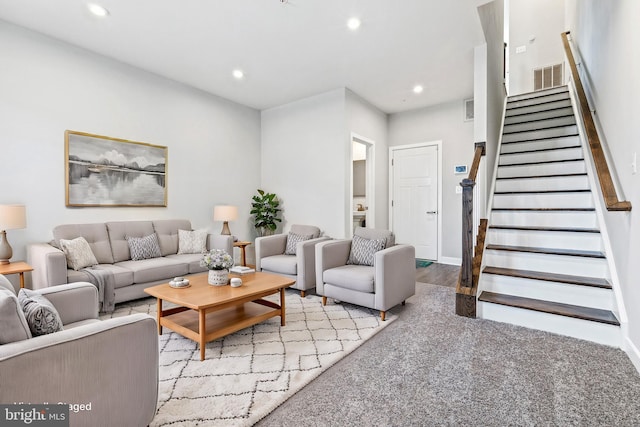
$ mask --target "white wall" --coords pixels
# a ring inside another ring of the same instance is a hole
[[[345,89],[338,89],[281,106],[261,111],[262,127],[261,135],[262,145],[262,188],[266,191],[274,193],[279,197],[283,211],[283,223],[279,230],[288,231],[290,224],[306,224],[319,226],[326,235],[333,237],[344,237],[345,227],[346,192],[349,180],[348,169],[350,142],[346,137]]]
[[[213,206],[222,203],[239,205],[241,218],[230,225],[232,232],[242,238],[250,238],[249,215],[251,196],[260,185],[260,117],[259,112],[89,52],[0,21],[0,118],[0,155],[2,159],[0,204],[21,203],[27,207],[27,229],[7,231],[14,250],[14,260],[25,259],[27,243],[51,240],[51,229],[58,224],[78,222],[82,223],[135,219],[186,218],[197,228],[208,228],[218,234],[223,225],[212,221]],[[66,129],[74,130],[160,145],[168,146],[168,206],[164,208],[65,208],[64,167],[64,133]]]
[[[348,89],[346,93],[347,135],[347,157],[351,144],[351,133],[373,140],[375,144],[375,152],[374,156],[375,166],[375,208],[374,217],[375,223],[366,225],[371,228],[389,229],[388,216],[389,205],[388,170],[387,115]],[[350,222],[352,221],[351,201],[347,200],[347,213],[345,235],[348,235]],[[349,196],[349,183],[346,182],[345,196]],[[347,178],[351,172],[347,170]]]
[[[442,158],[443,165],[442,178],[442,217],[443,237],[441,258],[446,258],[459,260],[461,256],[461,195],[455,193],[455,188],[465,176],[454,174],[454,165],[465,164],[470,168],[473,157],[474,146],[473,141],[474,136],[473,121],[464,122],[463,99],[432,107],[389,115],[389,146],[393,146],[441,140],[443,149]]]
[[[596,112],[595,117],[603,133],[599,136],[607,148],[621,188],[620,198],[631,202],[633,208],[632,212],[605,212],[605,219],[610,236],[614,258],[618,272],[628,318],[629,345],[636,368],[640,370],[640,288],[638,284],[637,264],[640,256],[640,173],[632,174],[631,164],[634,153],[640,154],[640,127],[635,119],[640,116],[640,105],[637,100],[640,95],[640,84],[638,77],[640,70],[640,28],[637,23],[640,12],[640,3],[636,0],[621,0],[613,2],[605,2],[598,0],[567,1],[567,26],[582,58],[587,74],[586,84],[590,86]]]
[[[510,60],[509,69],[509,94],[512,95],[534,91],[532,69],[562,63],[565,59],[560,34],[566,30],[564,14],[565,10],[564,0],[509,0],[510,15],[509,20],[509,56]],[[524,46],[527,50],[522,53],[516,53],[516,47]],[[529,40],[533,37],[533,41]]]

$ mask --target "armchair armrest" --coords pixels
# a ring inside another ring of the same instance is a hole
[[[158,341],[156,321],[146,314],[136,314],[100,321],[55,333],[0,346],[0,403],[22,402],[41,403],[47,402],[91,405],[91,410],[70,412],[70,425],[97,425],[144,426],[149,425],[155,414],[158,395]]]
[[[318,294],[322,294],[324,285],[323,272],[326,270],[340,266],[345,265],[348,261],[351,248],[351,239],[337,239],[317,243],[315,247],[316,277],[316,289]]]
[[[87,282],[74,282],[76,283],[54,286],[38,290],[37,292],[46,297],[54,306],[60,315],[63,325],[85,320],[98,318],[99,302],[98,291],[96,286]]]
[[[229,235],[220,235],[208,234],[207,243],[207,247],[210,251],[210,249],[222,249],[232,256],[233,256],[233,237]]]
[[[319,243],[324,241],[331,240],[328,236],[324,236],[304,241],[298,243],[296,248],[297,276],[298,287],[305,290],[315,287],[316,278],[315,271],[315,246]]]
[[[34,269],[31,275],[32,279],[32,289],[38,289],[67,283],[67,265],[66,258],[63,252],[47,243],[36,243],[28,245],[27,256],[28,262]]]
[[[256,271],[261,271],[261,259],[270,256],[284,254],[286,248],[287,234],[276,234],[276,235],[257,237],[255,243]]]
[[[410,245],[399,244],[383,250],[376,253],[374,261],[375,271],[375,308],[379,310],[386,310],[402,302],[411,296],[415,294],[416,273],[415,264],[415,248]]]

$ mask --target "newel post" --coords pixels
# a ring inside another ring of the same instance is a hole
[[[472,288],[472,278],[473,250],[473,192],[476,182],[471,179],[464,179],[460,184],[463,190],[462,197],[462,261],[460,283],[462,287]]]

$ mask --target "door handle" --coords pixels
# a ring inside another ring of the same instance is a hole
[[[437,214],[437,211],[428,211],[425,213],[430,214]]]

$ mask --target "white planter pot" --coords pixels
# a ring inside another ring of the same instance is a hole
[[[223,286],[228,284],[229,278],[229,271],[225,269],[223,270],[209,270],[208,277],[208,284],[215,286]]]

